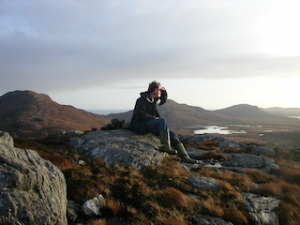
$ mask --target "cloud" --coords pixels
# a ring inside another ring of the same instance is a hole
[[[123,82],[138,79],[147,79],[151,80],[155,77],[166,79],[191,78],[224,79],[240,77],[279,76],[286,76],[295,77],[300,68],[300,60],[299,55],[287,56],[268,54],[264,48],[263,28],[259,27],[260,23],[266,21],[266,12],[276,4],[263,2],[257,0],[249,2],[239,1],[200,1],[196,0],[180,1],[123,1],[119,0],[107,1],[97,1],[93,0],[83,1],[57,0],[50,1],[36,0],[23,1],[19,0],[0,1],[0,73],[3,77],[0,84],[0,91],[8,91],[16,89],[29,89],[47,91],[81,88],[91,88],[105,86],[113,84],[120,87]]]

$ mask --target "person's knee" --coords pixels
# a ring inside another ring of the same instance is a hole
[[[158,119],[159,123],[159,126],[160,130],[166,130],[167,128],[167,121],[166,120],[161,118],[162,119]]]

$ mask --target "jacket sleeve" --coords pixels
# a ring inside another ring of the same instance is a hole
[[[162,104],[166,103],[168,95],[167,96],[167,91],[165,90],[163,91],[161,91],[161,95],[159,105],[164,105]]]

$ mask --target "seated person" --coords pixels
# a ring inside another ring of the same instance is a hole
[[[157,104],[161,105],[165,103],[167,99],[167,93],[165,89],[161,87],[159,82],[154,81],[149,84],[148,91],[142,92],[136,102],[131,121],[131,129],[136,133],[141,134],[152,133],[158,136],[160,136],[160,140],[162,145],[158,151],[165,152],[172,154],[176,154],[180,157],[182,162],[189,163],[198,163],[198,161],[189,157],[184,146],[180,141],[176,133],[168,129],[167,123],[165,119],[161,118],[157,110]],[[174,149],[171,148],[173,145]]]

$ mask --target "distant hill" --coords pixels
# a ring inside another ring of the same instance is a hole
[[[244,104],[240,104],[223,109],[214,111],[214,112],[224,116],[228,116],[229,117],[234,118],[237,120],[243,121],[244,124],[258,124],[267,126],[272,125],[273,128],[275,124],[281,124],[280,126],[284,125],[285,128],[285,126],[292,127],[299,127],[300,121],[300,120],[294,118],[290,118],[285,116],[277,115],[270,113],[267,112],[255,106]]]
[[[61,105],[51,100],[50,96],[43,94],[39,94],[32,91],[15,91],[13,92],[9,92],[0,97],[0,130],[6,131],[19,136],[26,137],[41,137],[56,133],[61,130],[69,131],[70,130],[89,130],[93,127],[99,128],[108,122],[104,117],[78,109],[72,106]]]
[[[285,108],[275,107],[271,107],[273,108],[261,109],[264,110],[266,112],[277,115],[288,116],[286,117],[293,116],[300,116],[300,108]]]
[[[231,117],[240,118],[253,118],[270,117],[274,116],[262,110],[256,106],[254,106],[246,104],[240,104],[238,105],[232,106],[224,109],[213,111],[219,114]]]
[[[238,120],[222,115],[216,113],[211,111],[204,110],[203,108],[191,106],[184,104],[180,104],[174,101],[169,99],[166,104],[162,105],[163,106],[158,106],[158,110],[161,116],[167,120],[170,128],[185,128],[189,126],[206,125],[211,125],[236,121]],[[133,110],[127,112],[121,113],[117,113],[109,114],[105,117],[108,119],[116,118],[120,119],[124,119],[130,122]]]

